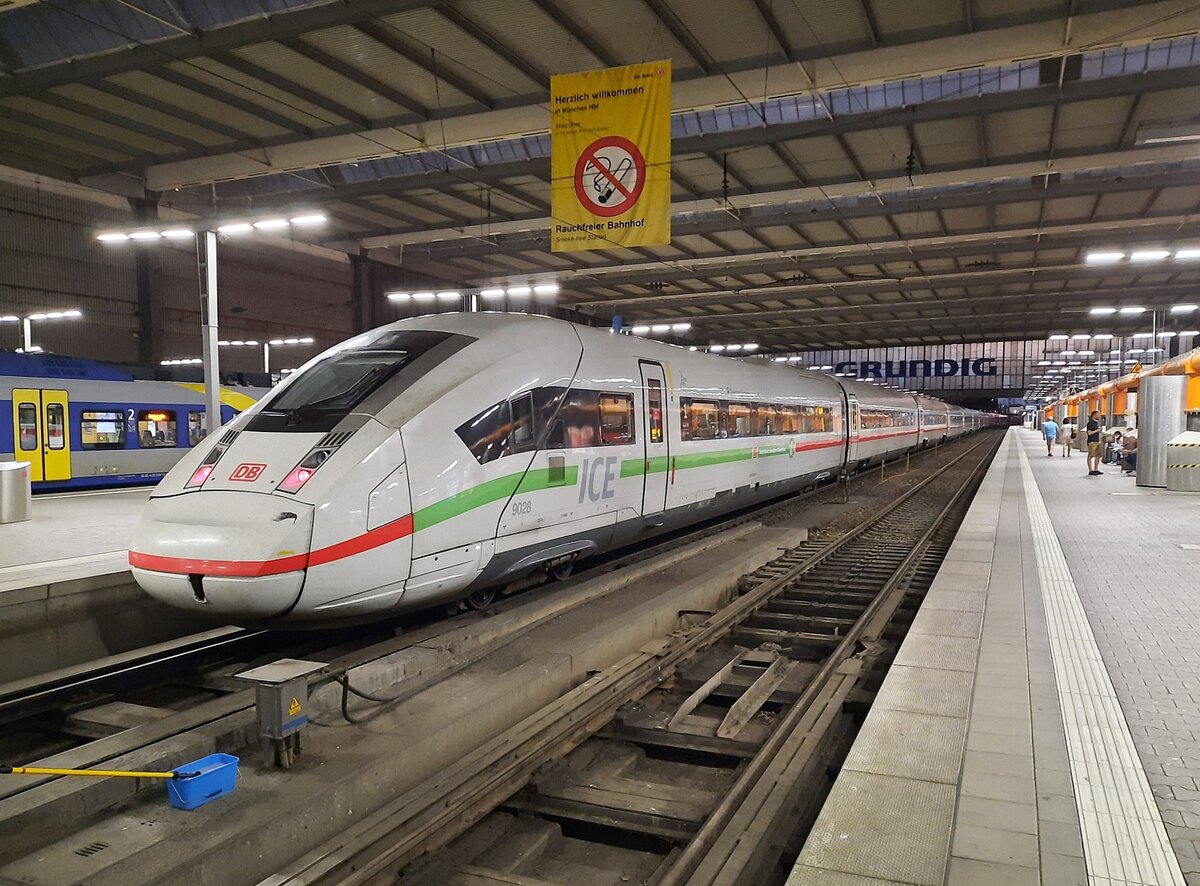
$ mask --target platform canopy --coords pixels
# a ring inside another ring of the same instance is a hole
[[[294,235],[472,288],[557,281],[559,304],[605,319],[620,313],[628,324],[690,322],[689,342],[753,340],[767,353],[820,348],[1040,338],[1057,333],[1134,331],[1135,316],[1090,314],[1090,307],[1139,305],[1157,311],[1195,298],[1200,262],[1176,256],[1178,249],[1199,246],[1200,162],[1200,10],[1184,0],[1144,3],[1103,0],[552,0],[219,0],[32,0],[0,13],[0,163],[221,220],[261,212],[322,210],[330,224]],[[661,59],[673,61],[671,245],[574,253],[550,252],[549,76],[559,73]],[[1096,250],[1126,255],[1113,265],[1087,261]],[[1156,249],[1168,257],[1131,263],[1132,252]]]

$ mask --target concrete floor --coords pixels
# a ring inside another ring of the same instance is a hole
[[[33,518],[27,522],[0,525],[0,569],[104,554],[116,551],[125,552],[133,528],[151,491],[150,486],[135,489],[37,496],[33,499]]]

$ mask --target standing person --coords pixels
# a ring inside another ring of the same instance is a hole
[[[1048,418],[1043,424],[1043,432],[1047,445],[1047,451],[1048,457],[1053,457],[1053,448],[1059,430],[1059,426],[1052,418]]]
[[[1103,474],[1099,469],[1103,450],[1101,435],[1100,414],[1099,410],[1094,410],[1090,413],[1086,427],[1088,476],[1098,476]]]
[[[1060,430],[1059,439],[1061,446],[1060,457],[1071,457],[1072,453],[1073,442],[1075,439],[1077,428],[1074,423],[1069,420],[1063,424]]]

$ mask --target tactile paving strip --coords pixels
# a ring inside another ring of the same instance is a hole
[[[1105,886],[1185,886],[1185,879],[1167,834],[1114,689],[1104,665],[1064,555],[1023,447],[1018,449],[1031,524],[1072,773],[1082,828],[1089,883]]]

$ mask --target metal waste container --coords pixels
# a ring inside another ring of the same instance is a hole
[[[31,485],[30,462],[0,462],[0,524],[28,521],[31,517]]]

